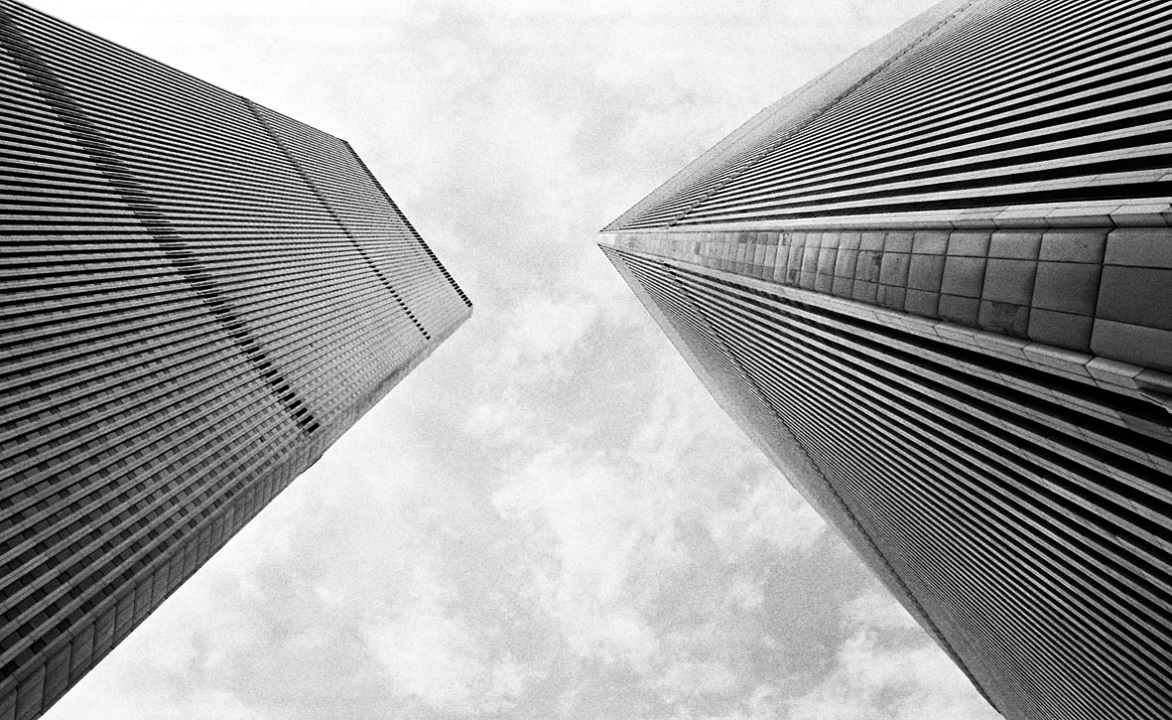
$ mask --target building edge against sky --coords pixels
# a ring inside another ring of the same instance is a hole
[[[317,460],[334,441],[471,315],[471,303],[352,149],[343,141],[10,0],[0,0],[0,81],[6,102],[0,113],[0,180],[8,206],[0,216],[3,297],[0,301],[0,443],[0,720],[36,718],[75,683],[285,486]]]
[[[606,227],[602,249],[725,410],[834,526],[999,712],[1010,718],[1160,718],[1172,715],[1172,504],[1172,205],[1170,13],[1163,2],[1074,2],[1050,7],[1020,0],[946,0],[763,111]]]

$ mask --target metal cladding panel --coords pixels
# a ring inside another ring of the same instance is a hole
[[[1172,277],[1172,7],[1160,0],[1033,2],[1022,0],[955,0],[942,4],[764,112],[607,227],[604,251],[728,412],[832,523],[1000,712],[1011,718],[1172,718]]]
[[[337,220],[345,226],[354,247],[378,276],[385,289],[392,294],[413,297],[412,307],[404,309],[407,316],[425,338],[462,317],[468,301],[389,197],[347,143],[272,111],[258,107],[257,111],[284,149],[302,170],[305,180]],[[396,273],[395,282],[390,281],[391,273]]]
[[[1007,343],[1045,345],[1056,360],[1066,356],[1072,364],[1085,364],[1087,354],[1172,373],[1172,232],[1172,227],[1015,227],[1007,223],[996,227],[955,229],[850,229],[699,232],[674,230],[643,231],[621,235],[614,241],[618,245],[792,287],[815,291],[874,308],[887,309],[974,330],[1001,334]]]
[[[332,149],[320,157],[289,141],[268,120],[274,112],[7,0],[0,0],[0,234],[0,569],[0,717],[35,718],[76,681],[469,315],[470,305],[345,143],[290,120],[307,143]],[[362,213],[336,209],[331,196],[353,196]],[[432,324],[425,333],[412,314]]]

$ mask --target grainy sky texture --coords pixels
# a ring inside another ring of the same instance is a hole
[[[472,319],[233,540],[52,710],[45,718],[275,719],[368,718],[721,718],[967,720],[996,717],[961,675],[717,407],[595,246],[597,230],[755,112],[928,6],[930,0],[402,0],[32,0],[36,7],[351,141],[477,305]]]

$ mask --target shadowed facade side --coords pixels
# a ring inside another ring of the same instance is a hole
[[[992,704],[1008,718],[1163,718],[1172,716],[1172,234],[1172,13],[1162,1],[1078,2],[1049,5],[1017,0],[947,0],[764,111],[605,228],[602,249],[726,411],[835,527]]]
[[[36,718],[76,682],[266,504],[471,315],[471,303],[346,142],[9,0],[0,0],[0,178],[5,207],[0,212],[0,328],[0,720]]]

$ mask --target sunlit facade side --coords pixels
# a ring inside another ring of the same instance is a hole
[[[0,720],[26,720],[42,713],[471,314],[471,303],[346,142],[11,1],[0,0],[0,197],[0,328]]]
[[[1043,4],[1021,0],[947,0],[763,112],[606,228],[602,249],[721,404],[836,528],[997,709],[1008,718],[1164,718],[1172,716],[1172,208],[1172,14],[1163,2],[1078,2]]]

